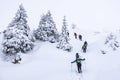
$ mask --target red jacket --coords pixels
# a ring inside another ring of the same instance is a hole
[[[77,36],[76,32],[75,34],[74,32],[74,36]]]

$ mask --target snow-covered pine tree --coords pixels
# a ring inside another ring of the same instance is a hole
[[[34,31],[34,34],[37,40],[38,39],[44,41],[49,41],[53,43],[57,41],[58,41],[58,35],[59,37],[58,33],[55,22],[54,22],[50,12],[49,10],[47,14],[42,16],[40,22],[39,21],[39,26],[37,30]]]
[[[64,50],[71,51],[72,47],[69,42],[70,38],[69,37],[69,32],[67,28],[66,17],[64,16],[62,30],[62,32],[59,38],[59,42],[57,46],[57,48],[63,49]]]
[[[25,10],[22,5],[20,5],[15,17],[14,17],[13,21],[9,24],[7,28],[4,32],[4,36],[3,47],[3,52],[10,55],[15,55],[19,52],[24,52],[24,53],[32,49],[34,45],[33,42],[29,39],[30,33],[29,35],[30,29],[27,23],[27,15]]]

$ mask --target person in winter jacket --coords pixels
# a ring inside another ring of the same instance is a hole
[[[79,35],[79,38],[82,42],[82,35]]]
[[[82,47],[83,52],[86,52],[87,46],[88,45],[87,41],[85,41]]]
[[[75,39],[77,39],[77,33],[74,32]]]
[[[78,56],[77,55],[76,60],[72,61],[71,64],[76,62],[78,71],[78,73],[81,73],[83,71],[81,69],[82,65],[81,61],[84,61],[85,59],[86,58],[82,59]]]

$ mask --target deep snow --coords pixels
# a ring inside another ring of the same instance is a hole
[[[3,61],[1,57],[0,60],[0,80],[89,80],[119,80],[120,78],[119,73],[120,75],[120,58],[119,58],[120,56],[119,51],[120,53],[120,49],[119,49],[116,51],[112,51],[108,48],[106,49],[110,50],[110,52],[108,52],[105,54],[101,54],[100,49],[104,46],[103,42],[105,38],[106,34],[102,32],[95,34],[97,33],[91,32],[87,32],[90,34],[85,34],[84,30],[81,34],[84,33],[83,39],[83,41],[81,41],[78,39],[74,39],[73,32],[75,32],[80,33],[78,29],[77,28],[75,29],[70,29],[71,45],[72,43],[73,48],[72,52],[67,52],[56,48],[56,43],[53,44],[48,42],[44,42],[36,41],[34,50],[31,51],[26,54],[22,54],[22,60],[20,64],[11,64],[13,63]],[[75,58],[75,53],[78,52],[81,56],[82,57],[87,59],[82,63],[82,68],[83,72],[82,74],[78,74],[77,71],[76,64],[71,64],[71,60],[72,62]],[[81,49],[81,47],[83,43],[86,39],[88,42],[88,48],[87,53],[83,53]],[[84,37],[85,36],[90,36],[88,37]]]

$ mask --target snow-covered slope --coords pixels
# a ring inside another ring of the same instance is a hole
[[[112,50],[109,46],[104,44],[107,36],[114,30],[120,27],[120,4],[119,6],[120,1],[118,0],[58,0],[6,0],[1,0],[0,5],[0,12],[1,10],[0,19],[0,32],[2,32],[8,25],[11,21],[18,8],[18,6],[22,3],[26,10],[28,15],[28,23],[31,29],[32,30],[36,29],[38,26],[40,20],[40,16],[50,10],[51,12],[57,27],[60,32],[62,25],[62,19],[65,15],[69,26],[68,27],[70,31],[70,36],[71,40],[70,42],[73,47],[72,52],[67,52],[56,48],[57,43],[52,44],[48,42],[44,42],[36,41],[35,44],[35,48],[27,54],[21,54],[22,58],[22,60],[20,64],[13,64],[9,62],[7,62],[3,60],[2,46],[2,40],[3,38],[1,33],[0,36],[0,80],[120,80],[120,47],[115,51]],[[77,53],[78,52],[83,58],[87,59],[82,63],[82,67],[83,73],[78,75],[77,71],[76,64],[71,64],[71,63],[75,58],[75,53]],[[82,53],[81,47],[86,39],[87,43],[88,41],[88,48],[86,53]],[[83,37],[83,42],[78,39],[74,39],[74,35],[73,37],[74,32],[78,32],[77,33],[82,35]],[[117,42],[118,40],[120,44],[120,32],[114,32],[117,37]],[[74,24],[78,26],[74,29],[70,28],[71,24]],[[102,54],[101,51],[102,50],[106,51],[106,54]],[[111,32],[106,32],[109,31]]]
[[[107,48],[107,49],[111,51],[109,52],[106,54],[101,54],[100,49],[105,45],[103,44],[105,39],[106,33],[93,31],[88,31],[86,32],[76,28],[77,29],[70,29],[70,31],[71,43],[73,47],[72,52],[67,52],[56,48],[56,43],[53,44],[48,42],[44,42],[36,41],[34,50],[33,50],[27,54],[22,54],[22,60],[20,64],[11,64],[13,63],[3,61],[1,57],[0,62],[0,80],[89,80],[119,80],[120,78],[119,73],[120,75],[120,57],[119,59],[120,56],[119,51],[120,53],[120,49],[113,51],[110,50],[110,48]],[[72,62],[75,58],[75,53],[77,52],[82,56],[80,57],[86,58],[85,62],[82,63],[82,68],[83,72],[82,74],[78,74],[77,71],[76,64],[71,64],[71,60]],[[83,53],[81,49],[81,47],[83,43],[86,39],[88,42],[88,48],[87,53]],[[73,32],[75,32],[79,33],[83,35],[83,41],[81,41],[78,39],[74,39]]]

